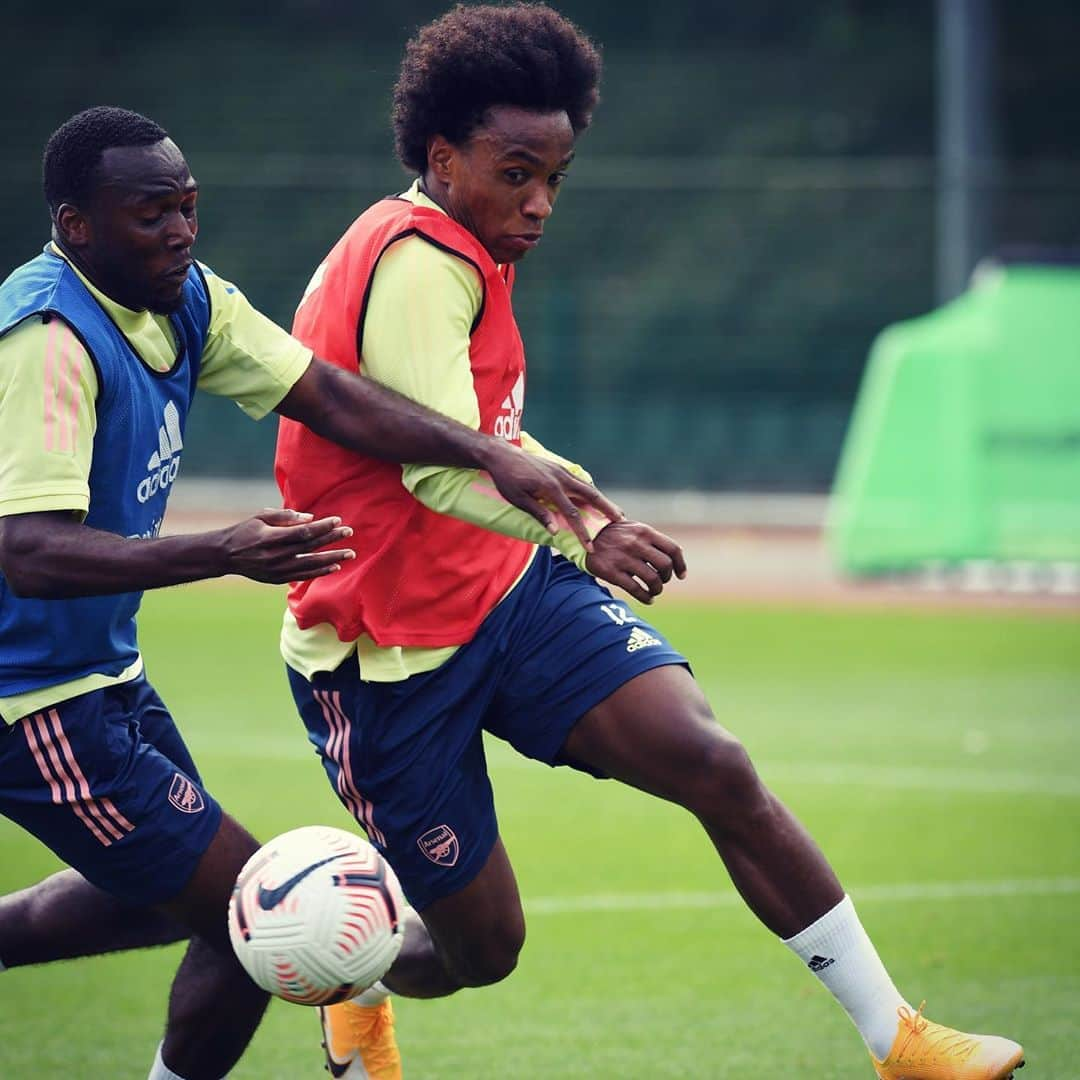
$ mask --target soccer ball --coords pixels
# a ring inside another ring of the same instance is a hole
[[[405,901],[395,874],[383,857],[362,837],[330,826],[306,826],[281,834],[254,853],[239,873],[229,905],[228,926],[234,952],[255,983],[267,991],[290,1002],[321,1006],[344,1000],[371,986],[387,972],[401,948],[404,932]]]

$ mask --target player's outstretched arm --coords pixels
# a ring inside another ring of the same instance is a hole
[[[525,453],[500,439],[485,435],[423,406],[368,379],[347,372],[317,358],[276,408],[280,414],[304,424],[322,437],[366,455],[402,463],[424,463],[486,470],[506,500],[535,517],[549,532],[556,533],[563,519],[590,551],[592,546],[578,506],[591,506],[612,521],[621,520],[622,512],[592,485],[577,478],[557,464]]]
[[[345,540],[352,532],[335,517],[316,520],[291,510],[269,509],[235,525],[211,532],[149,539],[127,538],[85,526],[67,512],[39,512],[0,518],[0,570],[16,596],[54,599],[133,592],[237,573],[260,582],[281,583],[312,578],[335,572],[343,560],[355,557],[351,548],[320,550]]]
[[[610,523],[595,536],[593,550],[586,559],[586,568],[597,578],[620,587],[642,603],[649,604],[662,590],[673,574],[682,580],[686,575],[686,562],[680,546],[668,536],[641,522],[624,521]]]

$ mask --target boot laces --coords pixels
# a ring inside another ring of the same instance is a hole
[[[907,1036],[897,1055],[902,1057],[914,1041],[913,1049],[921,1059],[940,1057],[952,1060],[968,1059],[978,1046],[978,1041],[968,1034],[934,1023],[923,1016],[925,999],[914,1013],[906,1006],[898,1007],[897,1012],[901,1023],[907,1030]]]

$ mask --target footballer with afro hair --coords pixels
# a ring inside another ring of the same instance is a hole
[[[546,5],[518,3],[506,6],[458,6],[423,28],[408,42],[393,96],[393,122],[397,155],[406,169],[420,174],[427,168],[429,140],[437,134],[458,145],[468,139],[493,105],[508,105],[541,112],[565,111],[576,137],[588,127],[597,100],[602,61],[595,45],[571,22]]]
[[[485,729],[527,757],[622,782],[681,806],[700,821],[750,909],[831,992],[853,1020],[882,1079],[1007,1080],[1024,1055],[1019,1044],[995,1036],[971,1036],[928,1022],[900,996],[835,873],[812,838],[761,780],[744,746],[718,724],[683,655],[638,611],[630,612],[601,581],[647,605],[687,569],[679,544],[641,520],[599,520],[585,545],[562,525],[546,536],[525,515],[506,511],[481,475],[463,470],[399,467],[336,450],[286,417],[279,436],[277,470],[285,505],[316,517],[336,513],[352,530],[357,566],[293,590],[281,640],[296,706],[341,799],[387,858],[411,907],[400,951],[380,981],[356,997],[320,1009],[328,1070],[400,1080],[390,993],[427,999],[502,981],[515,969],[525,938],[525,917],[512,863],[501,838],[483,746]],[[318,354],[533,454],[561,461],[523,428],[527,385],[525,351],[511,303],[518,263],[541,242],[597,99],[598,51],[572,23],[542,4],[458,6],[419,31],[407,45],[393,98],[397,155],[416,177],[408,190],[370,206],[355,220],[316,270],[295,317],[294,333]]]

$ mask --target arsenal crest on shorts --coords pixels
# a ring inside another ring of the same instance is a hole
[[[443,824],[430,829],[419,837],[417,841],[419,847],[423,854],[431,861],[441,866],[450,867],[455,865],[459,856],[459,843],[455,833],[447,825]]]
[[[205,801],[201,792],[188,778],[178,771],[174,776],[169,793],[169,801],[175,808],[184,813],[194,814],[204,810]]]

